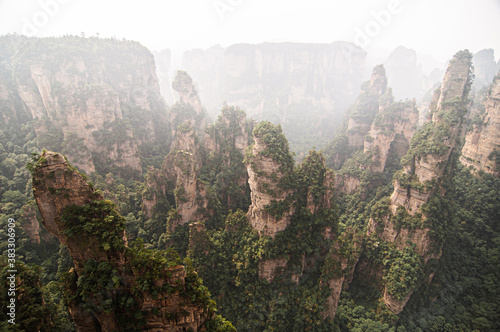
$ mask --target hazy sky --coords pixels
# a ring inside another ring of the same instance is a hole
[[[140,1],[118,0],[0,0],[0,34],[15,33],[42,36],[55,36],[67,34],[79,34],[83,32],[87,35],[114,36],[138,41],[152,50],[167,48],[174,50],[209,47],[216,44],[224,46],[242,42],[253,43],[282,41],[327,43],[339,40],[352,41],[366,49],[375,48],[392,49],[401,45],[432,55],[439,60],[446,60],[459,50],[467,48],[474,53],[484,48],[494,48],[496,60],[500,54],[500,0],[360,0],[356,1],[318,0],[165,0],[161,1],[145,0]]]

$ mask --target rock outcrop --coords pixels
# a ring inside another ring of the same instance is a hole
[[[432,237],[432,226],[425,221],[429,216],[422,208],[432,195],[443,196],[446,188],[441,183],[445,173],[445,169],[450,167],[452,154],[456,147],[469,101],[468,96],[472,83],[471,65],[472,55],[467,51],[459,51],[449,65],[441,86],[439,98],[433,104],[437,107],[431,111],[431,120],[418,131],[412,139],[411,146],[402,161],[405,169],[395,174],[394,191],[389,200],[382,200],[373,207],[368,229],[368,236],[374,238],[378,248],[380,242],[385,243],[394,250],[395,259],[385,266],[384,283],[385,287],[383,299],[388,309],[397,314],[403,310],[412,293],[424,265],[432,258],[440,258],[442,243]],[[405,274],[407,281],[403,288],[396,279]],[[405,269],[405,264],[412,269]],[[423,279],[433,277],[428,275]]]
[[[483,171],[498,176],[500,173],[500,72],[494,80],[484,103],[485,111],[481,118],[481,123],[475,125],[471,131],[467,133],[465,142],[460,159],[460,162],[467,167],[471,166],[476,171]]]
[[[458,52],[449,65],[442,83],[439,96],[435,109],[431,111],[431,121],[421,128],[413,138],[411,149],[403,160],[404,171],[397,176],[394,185],[395,189],[391,199],[391,210],[394,214],[398,206],[404,206],[411,215],[415,214],[419,209],[438,188],[431,186],[432,181],[439,182],[448,162],[451,153],[455,148],[468,102],[468,95],[471,85],[471,57],[467,51]]]
[[[409,148],[409,143],[416,130],[418,122],[418,111],[414,100],[395,102],[391,88],[387,88],[387,80],[383,66],[379,65],[374,68],[370,81],[365,82],[359,97],[346,116],[344,131],[340,132],[331,144],[329,155],[330,163],[340,170],[336,174],[335,186],[337,190],[347,194],[351,194],[357,191],[361,183],[361,179],[366,172],[381,173],[385,171],[388,159],[401,158]]]
[[[251,199],[252,203],[247,214],[250,223],[254,229],[263,234],[273,237],[279,232],[284,230],[289,224],[293,213],[292,202],[292,190],[286,188],[285,182],[293,169],[293,160],[288,149],[288,144],[283,134],[280,126],[276,127],[268,122],[262,122],[254,128],[254,139],[255,143],[252,145],[250,154],[246,157],[248,177],[248,181],[251,192]],[[272,204],[280,209],[274,213],[270,213],[269,208]]]
[[[145,189],[142,193],[142,209],[146,218],[152,218],[155,211],[155,208],[158,203],[160,199],[166,197],[169,186],[168,180],[161,170],[156,169],[150,165],[146,177],[146,184]]]
[[[142,168],[139,152],[142,144],[149,144],[166,138],[167,125],[166,108],[160,95],[153,56],[147,49],[137,43],[109,39],[70,37],[39,39],[35,38],[16,37],[22,42],[16,41],[15,37],[1,37],[9,43],[18,43],[19,51],[6,59],[5,77],[10,77],[7,88],[0,87],[0,98],[11,104],[18,116],[27,113],[34,126],[40,145],[65,153],[72,159],[79,168],[90,174],[96,170],[114,166],[140,173]]]
[[[68,247],[75,266],[64,277],[71,315],[76,325],[78,331],[117,331],[127,329],[150,331],[178,331],[191,329],[198,332],[214,314],[214,308],[209,306],[211,301],[198,280],[194,271],[185,268],[174,258],[165,258],[162,253],[149,251],[140,246],[129,249],[125,235],[125,220],[116,212],[112,203],[104,200],[99,192],[93,189],[77,171],[59,154],[45,151],[32,163],[34,194],[46,228]],[[142,312],[144,323],[137,319],[137,313]],[[93,309],[88,311],[83,308]]]
[[[384,171],[388,157],[392,153],[400,159],[408,150],[411,139],[416,131],[417,127],[419,113],[414,100],[405,102],[389,102],[385,104],[380,103],[379,110],[372,124],[370,131],[363,141],[364,154],[371,153],[372,157],[372,163],[369,169],[373,172],[380,173]]]
[[[320,286],[328,286],[330,293],[326,300],[325,309],[322,315],[324,318],[329,317],[334,320],[342,290],[346,289],[352,279],[360,255],[361,241],[360,234],[356,234],[352,229],[348,229],[344,233],[337,237],[326,258],[321,281]]]
[[[178,129],[176,136],[176,140],[170,152],[166,157],[162,167],[162,170],[168,180],[175,184],[175,188],[174,192],[177,211],[181,215],[180,225],[185,224],[191,221],[201,221],[206,220],[207,216],[205,213],[208,203],[206,188],[205,184],[198,178],[198,173],[203,166],[201,152],[201,145],[190,122],[186,120]]]
[[[378,101],[381,96],[386,93],[387,85],[387,80],[384,67],[380,65],[374,68],[372,74],[371,79],[363,84],[360,94],[353,107],[348,113],[347,134],[349,147],[363,147],[364,139],[370,130],[373,121],[379,109]]]
[[[215,117],[224,101],[231,105],[237,105],[246,111],[249,117],[258,121],[264,120],[282,124],[284,133],[288,136],[291,149],[298,152],[299,159],[305,157],[307,150],[303,146],[304,140],[314,141],[317,146],[325,144],[331,139],[335,128],[342,120],[345,108],[354,101],[358,93],[364,71],[366,52],[352,43],[344,42],[337,42],[329,44],[272,43],[252,45],[248,44],[238,44],[225,48],[218,46],[205,50],[193,50],[184,53],[182,69],[188,72],[198,84],[201,97],[211,116]]]
[[[178,126],[188,121],[195,130],[198,136],[202,136],[203,130],[206,124],[207,113],[201,103],[201,101],[192,79],[185,71],[177,71],[176,76],[172,84],[173,89],[179,94],[179,101],[174,104],[170,113],[170,121],[172,125],[172,137],[175,137],[178,130]]]
[[[483,87],[489,86],[500,69],[500,67],[495,61],[494,49],[484,49],[474,54],[473,58],[474,72],[475,77],[473,86],[477,91]]]

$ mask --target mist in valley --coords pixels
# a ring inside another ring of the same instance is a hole
[[[49,331],[495,331],[500,329],[499,225],[500,123],[500,5],[498,1],[363,0],[351,3],[325,0],[300,1],[224,0],[161,2],[45,0],[25,1],[0,0],[0,277],[0,330]]]

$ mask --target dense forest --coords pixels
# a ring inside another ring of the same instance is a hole
[[[178,71],[172,85],[180,100],[168,107],[160,95],[152,53],[138,43],[91,37],[35,38],[0,36],[0,267],[1,329],[7,331],[81,331],[83,323],[75,318],[76,307],[101,331],[112,325],[127,332],[151,328],[149,319],[166,309],[161,322],[189,329],[187,308],[198,307],[205,317],[196,328],[218,331],[500,331],[500,201],[499,157],[500,75],[482,89],[474,84],[473,54],[460,50],[451,60],[440,87],[429,93],[435,95],[425,108],[414,100],[395,100],[383,66],[374,67],[371,79],[362,84],[358,97],[346,111],[342,123],[318,143],[293,138],[296,144],[311,150],[297,159],[279,122],[255,121],[236,105],[222,105],[216,121],[211,121],[189,73]],[[9,255],[8,224],[15,219],[17,287],[16,326],[8,322]],[[62,226],[60,234],[51,230],[47,206],[59,200],[79,198],[80,192],[69,190],[68,176],[74,176],[87,194],[85,204],[68,206],[54,219]],[[107,260],[76,255],[75,243],[84,239],[90,249],[104,252]],[[178,266],[185,274],[180,284],[155,284]],[[164,295],[184,299],[175,310],[155,300]],[[61,172],[45,172],[43,167],[52,166],[53,153],[61,157]],[[423,125],[418,123],[422,107],[429,112]],[[146,312],[141,305],[151,298],[153,305]],[[117,325],[104,324],[115,314]]]

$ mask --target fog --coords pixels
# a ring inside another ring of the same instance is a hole
[[[423,54],[431,54],[437,61],[445,62],[458,50],[467,48],[474,53],[485,48],[494,48],[496,60],[500,51],[500,40],[497,33],[500,29],[500,2],[496,0],[469,1],[465,0],[432,1],[428,0],[365,0],[352,2],[331,0],[288,1],[240,0],[130,1],[22,0],[2,0],[0,4],[0,34],[16,33],[38,36],[58,36],[66,34],[123,38],[139,41],[152,50],[171,49],[178,58],[183,50],[195,48],[206,48],[218,44],[224,47],[237,43],[290,42],[328,43],[339,40],[354,42],[365,49],[372,56],[386,57],[399,44]]]

